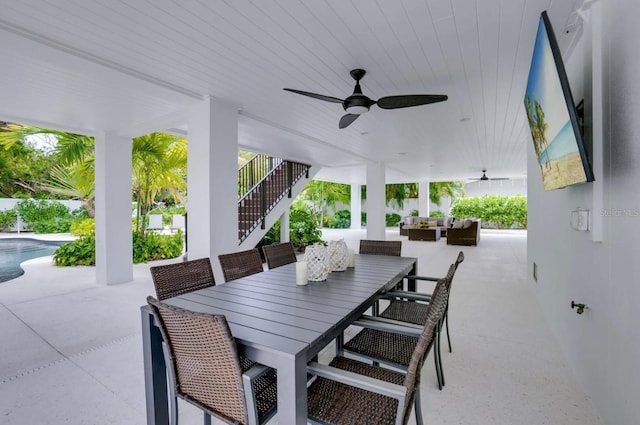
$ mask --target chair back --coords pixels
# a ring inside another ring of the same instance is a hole
[[[425,360],[435,341],[438,322],[428,318],[414,350],[408,367],[406,376],[403,384],[406,388],[407,392],[403,409],[403,423],[407,424],[411,414],[411,408],[414,403],[416,395],[416,390],[420,385],[420,377],[422,368]]]
[[[215,282],[209,257],[193,260],[151,267],[150,271],[156,291],[157,299],[162,300],[208,287],[214,286]]]
[[[293,246],[292,242],[286,242],[278,244],[266,245],[262,246],[263,253],[269,269],[279,267],[288,264],[297,262],[297,258]]]
[[[387,255],[388,256],[400,256],[401,254],[402,241],[398,241],[364,240],[360,240],[359,254]]]
[[[148,297],[147,301],[159,325],[165,345],[171,361],[169,373],[173,373],[176,394],[207,410],[212,414],[230,423],[247,423],[247,411],[242,379],[242,371],[235,341],[228,326],[225,316],[198,313],[161,303],[152,297]]]
[[[222,254],[218,256],[225,282],[247,276],[264,271],[261,258],[258,250],[254,248],[254,249],[227,254]]]

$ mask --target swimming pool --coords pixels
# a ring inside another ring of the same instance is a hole
[[[24,274],[24,270],[19,266],[23,262],[34,258],[52,255],[58,246],[66,242],[52,241],[46,241],[22,238],[4,238],[0,240],[0,283],[14,279]]]

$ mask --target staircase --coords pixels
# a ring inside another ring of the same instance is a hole
[[[259,226],[262,230],[266,228],[266,218],[284,197],[292,198],[292,191],[295,185],[304,177],[309,178],[310,165],[289,161],[264,155],[256,155],[249,162],[239,169],[238,176],[239,197],[238,210],[238,220],[239,226],[238,233],[239,243],[242,244]]]

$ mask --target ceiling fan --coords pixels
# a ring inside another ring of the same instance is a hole
[[[486,176],[486,169],[483,169],[482,172],[482,176],[479,178],[472,178],[467,180],[471,180],[482,181],[495,180],[509,180],[509,178],[490,178]]]
[[[335,97],[318,94],[289,88],[284,88],[284,90],[322,100],[335,103],[341,103],[347,114],[342,117],[339,122],[339,128],[342,129],[347,127],[351,124],[362,114],[369,111],[369,108],[376,103],[381,109],[395,109],[422,105],[444,101],[449,97],[445,95],[424,94],[402,95],[388,96],[380,98],[376,101],[371,99],[363,94],[359,82],[367,72],[362,69],[355,69],[349,72],[352,77],[356,82],[353,94],[343,100]]]

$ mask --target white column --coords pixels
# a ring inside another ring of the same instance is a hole
[[[132,182],[132,139],[117,136],[111,133],[101,133],[95,136],[95,224],[96,246],[96,282],[103,284],[115,284],[133,280],[132,223],[132,204],[131,200]]]
[[[357,184],[351,184],[350,189],[351,189],[350,206],[351,222],[350,229],[361,229],[361,212],[362,208],[361,195],[361,185]]]
[[[367,239],[382,240],[386,239],[385,228],[385,163],[367,163],[367,217]]]
[[[429,181],[419,182],[418,207],[419,216],[424,217],[428,217],[430,212],[429,187]]]
[[[290,241],[290,207],[288,207],[282,214],[280,217],[280,242],[282,243]]]
[[[189,259],[210,257],[216,280],[220,282],[224,282],[217,257],[220,254],[238,251],[238,237],[237,150],[238,120],[237,107],[207,98],[190,109],[188,120],[188,173],[187,202],[188,219],[187,228],[189,245],[187,253]]]

